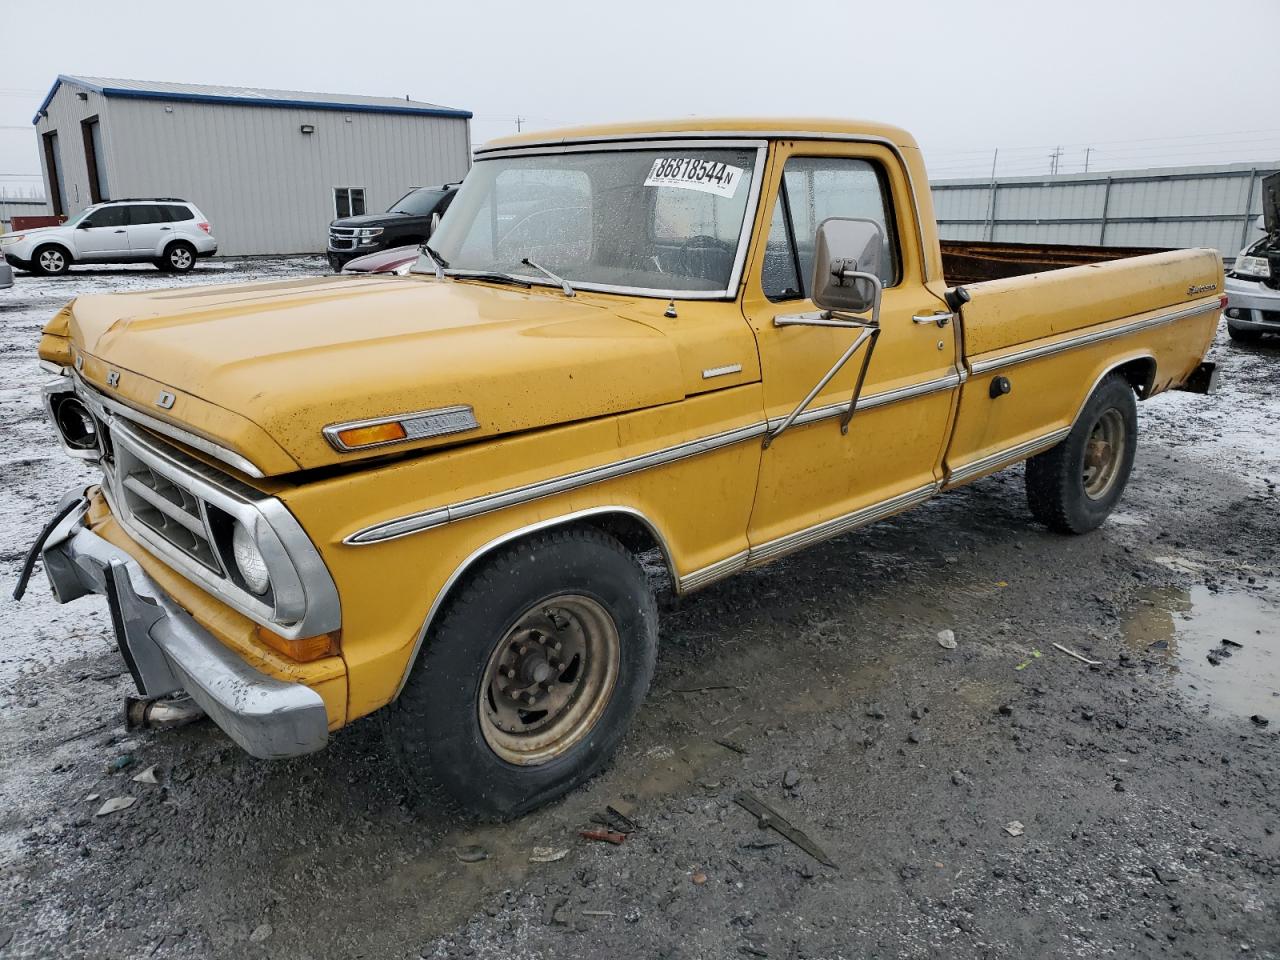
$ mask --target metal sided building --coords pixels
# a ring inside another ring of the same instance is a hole
[[[50,210],[68,216],[104,199],[171,197],[192,201],[210,221],[222,255],[296,254],[324,251],[328,223],[337,216],[384,210],[411,188],[460,180],[470,167],[470,111],[401,99],[59,75],[34,118]]]

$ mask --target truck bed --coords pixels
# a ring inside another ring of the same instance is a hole
[[[944,277],[949,286],[993,280],[1163,252],[1167,248],[1095,246],[1031,243],[1001,243],[985,241],[956,241],[942,240],[941,245]]]

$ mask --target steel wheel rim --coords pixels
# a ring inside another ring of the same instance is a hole
[[[43,269],[56,272],[63,268],[65,261],[61,254],[55,251],[44,251],[40,257],[40,263]]]
[[[620,640],[615,622],[598,601],[579,595],[558,595],[533,605],[522,613],[491,653],[479,688],[478,708],[481,731],[490,748],[504,761],[525,766],[543,764],[560,756],[583,740],[593,729],[606,708],[616,684],[620,660]]]
[[[177,268],[184,269],[191,263],[191,257],[190,252],[180,247],[171,253],[170,258],[172,264]]]
[[[1120,472],[1120,465],[1123,459],[1127,430],[1123,416],[1119,410],[1112,408],[1105,411],[1095,424],[1085,445],[1082,479],[1085,493],[1091,499],[1097,500],[1106,496],[1113,487]]]

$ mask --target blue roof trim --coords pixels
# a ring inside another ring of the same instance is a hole
[[[168,102],[189,102],[244,106],[279,107],[362,113],[446,117],[470,120],[474,114],[470,111],[439,107],[414,106],[408,103],[403,107],[388,105],[343,103],[328,101],[314,101],[186,93],[177,93],[96,86],[74,77],[59,75],[32,121],[35,125],[45,112],[61,84],[65,82],[105,96],[129,99],[160,100]]]

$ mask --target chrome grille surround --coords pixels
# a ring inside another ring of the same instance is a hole
[[[188,454],[114,412],[96,390],[81,381],[62,378],[68,382],[51,384],[46,393],[73,389],[97,422],[103,452],[98,462],[103,472],[102,490],[114,517],[131,537],[159,559],[240,613],[290,640],[339,630],[342,621],[337,590],[316,548],[284,504]],[[230,554],[230,534],[234,523],[240,523],[251,533],[269,569],[271,585],[263,596],[256,595],[243,584]]]

